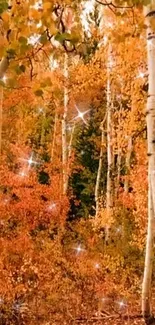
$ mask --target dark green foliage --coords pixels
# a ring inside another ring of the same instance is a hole
[[[73,198],[71,201],[71,209],[69,215],[70,219],[77,217],[85,217],[87,218],[89,214],[94,216],[95,212],[95,200],[94,196],[96,179],[98,168],[99,159],[100,151],[100,144],[101,132],[99,127],[100,125],[102,115],[98,116],[98,115],[92,107],[90,119],[88,125],[80,125],[77,130],[76,140],[74,144],[75,152],[75,159],[76,163],[75,170],[70,179],[70,185],[73,191],[73,195],[79,202],[79,206],[75,205]],[[103,171],[101,187],[104,187],[102,192],[105,192],[106,174],[107,165],[106,160],[106,152],[105,152],[103,164]]]
[[[48,185],[50,182],[50,178],[48,173],[42,170],[42,171],[39,172],[38,176],[38,180],[40,184],[44,184]]]

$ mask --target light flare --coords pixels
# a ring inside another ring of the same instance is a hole
[[[79,119],[83,119],[81,120],[86,124],[87,124],[86,119],[85,121],[84,117],[90,110],[90,109],[83,112],[81,112],[78,108],[76,104],[75,106],[78,113],[78,115],[74,118],[71,120],[75,120],[81,118]]]

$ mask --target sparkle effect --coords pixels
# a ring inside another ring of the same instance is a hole
[[[75,105],[76,111],[77,109],[78,115],[74,118],[73,119],[73,120],[80,119],[78,118],[82,119],[82,121],[86,124],[87,124],[86,119],[85,121],[84,117],[90,110],[90,109],[83,112],[82,112],[78,109],[77,105]]]
[[[31,35],[28,39],[28,44],[34,46],[39,43],[39,40],[41,36],[40,34],[35,34]]]
[[[75,249],[77,253],[78,254],[84,251],[85,251],[81,246],[80,244],[79,246],[75,248]]]
[[[4,75],[1,79],[5,84],[7,80],[8,79],[6,75]]]
[[[116,303],[118,304],[120,308],[122,308],[126,306],[128,306],[123,302],[125,301],[117,301]]]
[[[138,78],[144,78],[145,77],[145,73],[141,72],[140,72],[137,77]]]
[[[55,209],[56,207],[56,203],[51,203],[48,209],[51,210]]]
[[[28,175],[23,171],[22,170],[19,174],[19,176],[24,177]]]
[[[28,168],[32,167],[30,166],[33,165],[38,165],[39,163],[37,161],[33,160],[33,155],[35,154],[32,153],[29,159],[22,159],[20,160],[24,161],[28,163]],[[23,176],[22,174],[21,176]]]
[[[29,167],[31,167],[31,165],[37,165],[39,163],[34,160],[33,159],[33,153],[30,158],[27,160]]]
[[[38,110],[39,113],[43,113],[44,111],[44,110],[41,106]]]
[[[100,267],[99,263],[96,263],[95,266],[96,269],[99,269]]]

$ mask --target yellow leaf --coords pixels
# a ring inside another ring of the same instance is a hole
[[[32,9],[29,11],[29,15],[30,19],[39,20],[40,20],[41,16],[41,13],[38,11],[34,9]]]
[[[45,2],[43,6],[44,10],[46,10],[51,9],[52,5],[51,6],[51,2]]]
[[[8,24],[9,20],[9,16],[8,11],[7,13],[6,11],[1,14],[1,15],[3,22],[7,22]]]
[[[50,28],[50,33],[53,35],[57,34],[58,31],[54,23],[51,23]]]

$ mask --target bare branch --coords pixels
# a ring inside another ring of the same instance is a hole
[[[128,320],[128,319],[132,320],[137,319],[141,319],[143,318],[142,314],[128,315],[129,314],[121,315],[111,314],[113,315],[100,315],[99,317],[95,316],[90,318],[91,319],[83,318],[77,318],[72,321],[79,323],[77,322],[93,322],[93,323],[95,322],[102,321],[110,319],[115,319]]]
[[[133,9],[134,8],[134,4],[131,6],[120,6],[113,4],[112,0],[111,2],[110,2],[105,1],[105,2],[99,0],[95,0],[97,3],[105,6],[108,6],[109,8],[112,7],[116,9]]]

